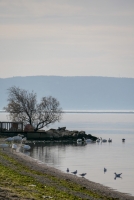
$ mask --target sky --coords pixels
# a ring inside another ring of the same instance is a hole
[[[19,76],[32,76],[43,75],[66,76],[97,76],[120,77],[130,77],[134,78],[134,0],[11,0],[0,0],[0,78]]]

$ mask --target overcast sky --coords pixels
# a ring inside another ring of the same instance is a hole
[[[48,75],[73,76],[98,76],[121,77],[134,77],[134,0],[11,0],[0,0],[0,78],[17,76]]]

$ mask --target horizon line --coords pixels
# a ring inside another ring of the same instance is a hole
[[[134,79],[134,77],[130,77],[118,76],[100,76],[90,75],[86,76],[74,75],[70,76],[72,75],[68,76],[58,75],[29,75],[27,76],[14,76],[4,77],[0,77],[0,79],[16,78],[17,78],[21,77],[19,78],[32,77],[45,77],[43,76],[48,77],[95,77],[110,78],[123,78],[130,79]]]
[[[134,115],[134,110],[63,110],[62,113],[133,113]],[[0,110],[0,113],[9,113],[4,110]]]

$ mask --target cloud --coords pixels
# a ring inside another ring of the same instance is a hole
[[[0,3],[0,16],[4,18],[5,17],[9,17],[7,18],[14,17],[25,17],[23,18],[27,17],[28,19],[32,18],[49,17],[68,16],[77,14],[78,13],[82,10],[81,6],[79,6],[76,4],[74,5],[65,1],[50,1],[52,0],[46,1],[41,1],[28,0],[30,1],[24,0],[19,0],[21,1],[15,0],[12,1],[8,0],[1,0]]]
[[[27,0],[12,0],[0,0],[0,39],[1,43],[0,50],[1,58],[0,65],[2,69],[2,76],[9,74],[29,74],[40,75],[42,73],[57,75],[83,75],[91,75],[113,74],[117,75],[122,67],[122,73],[131,76],[134,74],[132,68],[134,61],[133,55],[134,49],[134,27],[133,23],[134,19],[134,13],[133,11],[134,1],[118,0],[106,1],[108,0],[82,0],[70,0],[66,1],[60,0]]]
[[[43,38],[47,37],[51,38],[52,37],[57,39],[60,38],[61,40],[66,38],[70,38],[74,36],[79,39],[84,37],[84,36],[93,38],[98,37],[104,39],[104,37],[129,37],[133,37],[134,30],[134,26],[132,27],[128,27],[124,26],[120,27],[116,26],[107,26],[103,25],[99,26],[91,25],[89,26],[83,25],[61,24],[51,24],[47,23],[45,24],[12,24],[6,25],[8,24],[2,25],[0,23],[0,39],[16,39],[35,38]]]
[[[129,0],[129,2],[125,0],[114,0],[110,1],[104,0],[93,0],[95,1],[89,0],[78,1],[72,0],[65,1],[61,0],[54,1],[56,0],[43,0],[45,1],[39,0],[12,0],[14,1],[6,0],[1,0],[0,3],[0,17],[4,19],[3,20],[8,18],[9,21],[14,21],[15,24],[19,20],[21,24],[21,18],[29,23],[39,20],[40,21],[45,19],[46,18],[68,18],[72,17],[72,20],[77,18],[81,18],[85,17],[89,18],[91,16],[109,17],[120,16],[124,17],[129,16],[134,16],[133,8],[134,4],[133,0]],[[106,18],[104,21],[105,22]]]

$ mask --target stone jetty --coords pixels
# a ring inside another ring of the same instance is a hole
[[[84,137],[86,139],[90,139],[94,141],[96,141],[97,137],[93,136],[90,134],[86,134],[85,131],[69,130],[66,129],[66,127],[60,127],[57,129],[50,129],[46,131],[45,130],[41,130],[37,132],[27,132],[27,139],[42,140],[67,140],[71,141],[79,139],[82,139]]]

